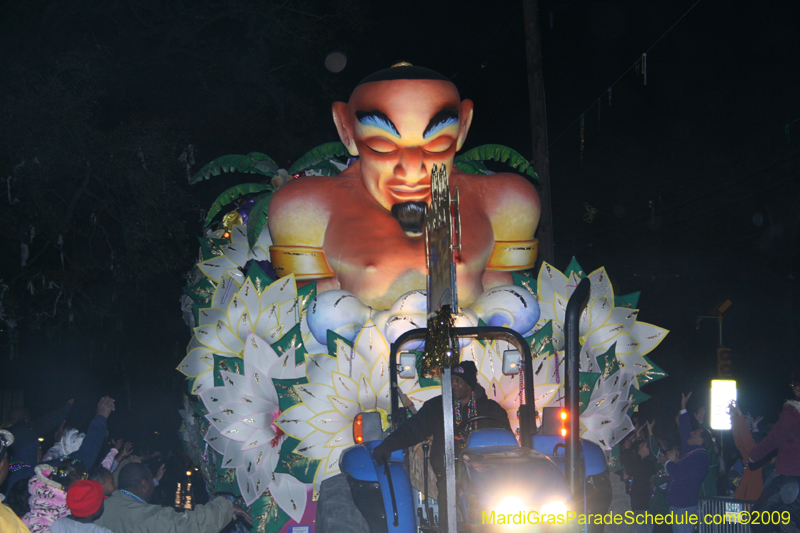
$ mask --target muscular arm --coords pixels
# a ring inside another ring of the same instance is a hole
[[[539,222],[540,214],[540,200],[534,186],[522,177],[515,174],[494,174],[485,178],[486,182],[482,188],[485,209],[490,219],[494,233],[495,241],[520,241],[533,239]]]
[[[324,197],[325,190],[329,192],[335,185],[331,183],[329,178],[317,177],[301,177],[289,182],[274,193],[269,209],[269,228],[273,241],[276,245],[322,247],[330,214],[328,203]]]

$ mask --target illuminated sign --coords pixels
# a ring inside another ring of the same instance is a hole
[[[711,416],[710,420],[711,428],[717,430],[727,430],[731,429],[731,423],[728,409],[731,403],[736,401],[737,395],[736,380],[712,380],[711,385]]]

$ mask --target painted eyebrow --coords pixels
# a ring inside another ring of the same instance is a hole
[[[430,121],[423,133],[423,138],[426,139],[447,126],[458,123],[458,110],[450,108],[438,112]]]
[[[382,112],[377,110],[372,110],[370,111],[356,111],[356,116],[360,124],[375,126],[395,135],[397,138],[402,138],[393,122]]]

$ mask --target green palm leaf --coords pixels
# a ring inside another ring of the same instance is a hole
[[[476,161],[464,159],[465,160],[459,160],[457,157],[454,161],[454,165],[461,171],[473,174],[488,175],[491,173],[482,161]]]
[[[251,249],[255,244],[268,220],[268,214],[269,204],[273,193],[269,193],[259,199],[252,208],[249,215],[247,223],[247,234],[248,244]]]
[[[206,227],[212,222],[214,218],[224,207],[240,197],[245,195],[267,191],[272,191],[271,187],[264,184],[248,183],[235,186],[228,189],[218,196],[210,208],[204,224]]]
[[[489,144],[474,148],[458,156],[455,160],[456,165],[459,169],[461,163],[471,161],[496,161],[508,164],[511,167],[537,180],[539,179],[534,170],[523,156],[511,148],[501,145],[493,144]],[[469,172],[469,170],[464,171]]]
[[[305,154],[294,163],[288,171],[289,175],[295,175],[310,169],[318,167],[320,162],[329,162],[333,159],[350,156],[344,145],[340,142],[332,142],[326,143],[316,147]],[[338,175],[338,168],[336,174],[325,174],[328,175]]]
[[[226,172],[237,172],[257,174],[272,178],[278,170],[277,164],[270,158],[264,154],[256,152],[252,152],[246,155],[230,155],[222,156],[210,162],[200,169],[189,181],[190,185],[196,183],[202,180],[210,179],[211,176],[217,176],[221,173]]]

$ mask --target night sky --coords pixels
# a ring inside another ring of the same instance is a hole
[[[49,135],[48,115],[26,112],[41,101],[19,95],[52,95],[36,89],[53,76],[60,80],[54,110],[82,101],[92,113],[58,120],[81,122],[97,134],[82,159],[106,158],[112,137],[127,149],[129,167],[139,147],[122,134],[144,136],[165,150],[163,180],[175,182],[174,203],[150,216],[147,231],[171,234],[174,261],[143,282],[90,277],[82,292],[114,293],[132,312],[112,320],[88,311],[67,324],[65,301],[58,301],[60,315],[35,327],[20,324],[17,358],[9,363],[10,330],[4,326],[0,354],[4,369],[1,390],[22,390],[30,407],[41,410],[76,394],[82,414],[89,412],[100,393],[125,398],[141,423],[174,432],[178,423],[174,411],[182,378],[175,370],[191,333],[181,320],[178,302],[201,230],[198,213],[226,188],[251,179],[224,175],[190,188],[177,158],[190,142],[196,149],[196,169],[220,155],[261,151],[285,166],[316,144],[337,140],[329,111],[332,100],[344,100],[361,77],[401,60],[432,68],[452,78],[463,96],[475,101],[475,116],[466,148],[488,143],[506,144],[530,158],[531,144],[522,6],[520,2],[311,2],[202,2],[193,3],[122,2],[99,5],[89,2],[7,4],[0,38],[6,81],[0,86],[6,135],[0,161],[6,176],[41,152],[55,155],[70,135]],[[724,344],[732,348],[743,409],[775,419],[798,358],[800,247],[800,5],[790,0],[759,2],[704,0],[635,1],[541,0],[540,13],[549,142],[556,267],[564,269],[573,255],[587,272],[605,265],[619,295],[641,290],[640,319],[672,331],[650,357],[672,376],[643,390],[655,397],[646,409],[660,415],[677,408],[680,390],[702,393],[716,372],[717,323],[697,320],[728,298],[733,302],[723,325]],[[43,239],[60,231],[37,221],[45,207],[7,212],[2,220],[13,229],[2,238],[7,250],[0,278],[20,281],[20,228],[35,223]],[[349,63],[340,74],[326,71],[323,59],[334,50],[346,54]],[[65,164],[56,171],[63,187],[77,186],[83,176]],[[634,64],[647,51],[647,84]],[[83,222],[99,207],[78,204]],[[143,261],[140,272],[162,267]]]

